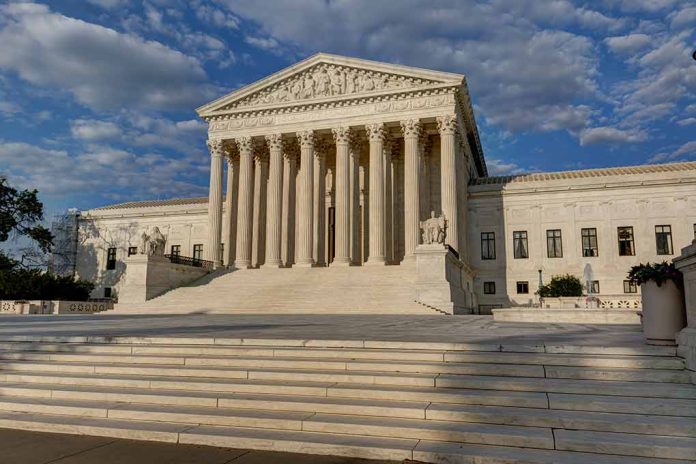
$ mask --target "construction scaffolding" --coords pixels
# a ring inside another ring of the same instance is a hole
[[[79,226],[80,212],[75,208],[70,208],[66,213],[54,216],[54,220],[51,226],[51,231],[54,236],[54,244],[49,261],[48,268],[49,272],[57,275],[74,277],[76,273],[77,255],[79,236]]]

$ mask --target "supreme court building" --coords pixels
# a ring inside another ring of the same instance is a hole
[[[283,299],[288,309],[308,307],[307,294],[326,307],[334,307],[334,300],[346,300],[342,309],[388,307],[395,311],[446,310],[427,300],[428,272],[446,282],[453,306],[461,311],[485,312],[495,306],[531,305],[540,280],[567,273],[581,276],[589,264],[593,292],[620,306],[637,300],[637,288],[627,285],[625,276],[631,264],[672,258],[695,237],[696,227],[696,162],[497,177],[489,177],[466,82],[462,75],[324,54],[318,54],[198,108],[198,115],[209,123],[210,182],[209,197],[124,203],[81,212],[76,219],[76,275],[98,282],[94,296],[118,296],[128,257],[135,253],[141,233],[157,226],[167,238],[167,254],[207,261],[217,270],[193,290],[181,287],[147,303],[151,306],[195,304],[208,297],[222,310],[229,305],[260,310]],[[421,223],[432,216],[445,219],[443,244],[422,244]]]

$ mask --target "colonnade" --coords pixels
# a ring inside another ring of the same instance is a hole
[[[420,240],[420,221],[427,205],[422,199],[429,194],[429,184],[422,181],[429,147],[422,122],[416,119],[400,121],[400,133],[403,137],[403,207],[397,212],[394,200],[399,184],[392,157],[395,152],[395,143],[385,122],[366,124],[364,130],[346,126],[331,129],[332,145],[312,129],[289,134],[275,133],[260,137],[243,136],[228,140],[208,139],[211,161],[208,209],[209,237],[205,258],[218,265],[234,263],[235,268],[305,266],[326,265],[330,258],[324,254],[326,154],[335,146],[335,228],[334,255],[330,266],[344,266],[362,264],[360,239],[363,219],[367,221],[368,249],[366,265],[385,265],[396,255],[393,234],[400,230],[404,235],[403,261],[413,260]],[[458,227],[457,183],[465,180],[457,179],[457,163],[462,162],[457,150],[457,121],[455,116],[449,115],[436,118],[440,141],[441,209],[448,222],[446,243],[456,250],[463,246]],[[360,151],[363,141],[365,133],[369,149],[369,161],[364,173],[366,177],[368,212],[360,216]],[[227,161],[225,209],[226,215],[223,228],[223,162]],[[221,247],[224,232],[224,256]]]

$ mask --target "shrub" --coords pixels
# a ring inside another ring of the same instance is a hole
[[[62,277],[36,270],[20,269],[0,270],[0,300],[59,300],[86,301],[94,287],[93,283],[68,277]]]
[[[660,287],[664,281],[671,280],[679,286],[683,285],[683,276],[681,272],[675,268],[674,264],[664,261],[661,263],[654,263],[640,264],[631,268],[628,274],[628,279],[633,283],[640,285],[651,280],[655,282]]]
[[[583,290],[583,286],[579,278],[569,274],[558,276],[553,276],[549,284],[543,285],[538,289],[537,293],[541,298],[552,297],[575,297],[582,296]]]

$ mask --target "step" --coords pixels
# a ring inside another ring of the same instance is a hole
[[[696,400],[686,399],[652,398],[649,391],[645,391],[648,396],[640,397],[628,397],[586,394],[587,395],[548,393],[550,409],[595,411],[602,412],[622,412],[634,414],[648,414],[653,415],[676,416],[696,417]]]
[[[690,384],[691,380],[689,372],[682,370],[652,369],[603,368],[584,368],[572,367],[544,366],[546,377],[550,378],[596,380],[632,381],[645,382],[654,382],[677,383]]]
[[[659,369],[684,369],[684,360],[673,356],[636,356],[581,354],[577,355],[535,353],[531,354],[513,353],[484,353],[462,352],[449,352],[444,354],[444,362],[470,362],[493,363],[524,364],[539,364],[547,366],[563,366],[609,368],[633,368],[638,369],[642,368]]]
[[[621,456],[574,452],[518,448],[514,447],[458,444],[454,443],[427,441],[421,440],[413,451],[413,459],[418,462],[458,464],[683,464],[694,463],[691,461]]]
[[[433,403],[426,409],[426,419],[449,421],[460,421],[480,423],[501,424],[520,426],[543,427],[558,429],[571,429],[616,432],[655,435],[667,435],[696,437],[696,420],[692,417],[661,416],[562,410],[531,408],[488,406]]]
[[[653,436],[617,433],[566,430],[554,430],[557,449],[563,450],[646,457],[672,459],[696,460],[696,438],[688,437],[679,437],[652,435]]]
[[[656,397],[692,399],[696,398],[696,386],[690,385],[643,382],[632,382],[581,380],[520,378],[472,376],[462,375],[457,376],[447,375],[439,375],[436,380],[436,387],[441,388],[459,388],[549,392],[550,393],[568,393],[591,394],[601,392],[605,395],[630,396],[647,396]]]

